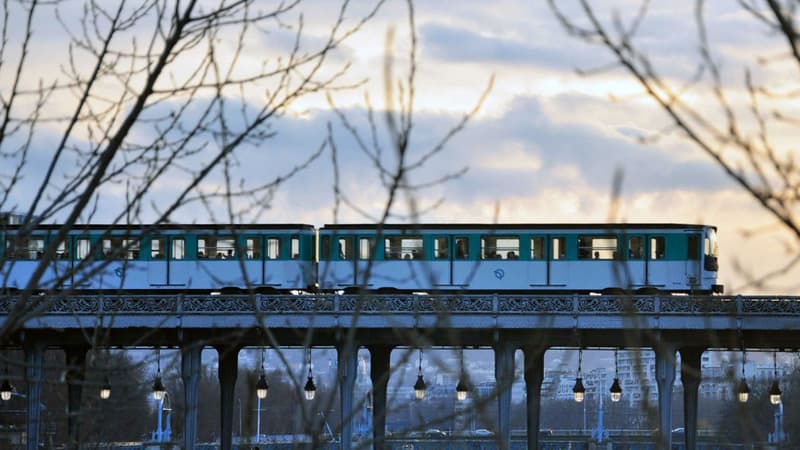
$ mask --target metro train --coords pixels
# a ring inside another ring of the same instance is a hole
[[[308,224],[278,224],[270,225],[185,225],[121,226],[89,225],[74,229],[58,247],[39,284],[40,289],[63,288],[97,291],[124,290],[128,291],[281,292],[299,291],[346,292],[362,289],[379,292],[519,292],[598,293],[621,292],[646,293],[723,293],[723,286],[717,283],[718,263],[718,242],[715,226],[684,224],[422,224],[408,225],[344,224],[326,225],[318,229]],[[58,225],[44,225],[22,238],[18,226],[8,225],[0,231],[0,281],[6,290],[23,289],[58,231]]]

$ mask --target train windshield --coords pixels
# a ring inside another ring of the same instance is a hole
[[[718,257],[718,241],[716,232],[713,228],[709,228],[707,232],[704,244],[704,251],[706,256]]]

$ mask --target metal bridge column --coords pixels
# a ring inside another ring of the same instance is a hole
[[[510,427],[511,405],[511,390],[513,381],[514,369],[514,354],[515,348],[512,344],[505,342],[501,342],[494,345],[496,386],[498,401],[498,408],[497,427],[498,441],[501,449],[506,449],[510,448]]]
[[[85,377],[85,365],[88,347],[84,346],[71,346],[62,348],[65,353],[67,369],[66,378],[68,389],[67,422],[68,420],[68,448],[77,450],[80,442],[79,423],[81,404],[82,388]]]
[[[671,437],[672,423],[671,419],[672,395],[673,386],[676,372],[675,361],[675,351],[674,347],[668,345],[655,347],[656,363],[656,379],[658,384],[659,404],[659,430],[657,444],[657,449],[667,450],[671,449]]]
[[[697,430],[698,390],[701,378],[701,358],[704,348],[680,348],[681,362],[681,379],[683,387],[684,397],[684,417],[685,439],[686,450],[696,450],[697,440]]]
[[[385,436],[386,414],[387,390],[390,373],[390,358],[392,346],[369,346],[370,356],[370,374],[372,383],[373,419],[373,424],[372,428],[373,436],[373,448],[376,450],[383,450],[385,447]]]
[[[219,365],[218,370],[218,374],[220,385],[220,411],[221,427],[220,450],[232,450],[234,397],[235,384],[238,372],[238,359],[239,347],[217,347]]]
[[[200,377],[201,359],[202,346],[195,344],[190,344],[181,347],[182,378],[184,386],[184,400],[185,404],[184,427],[184,450],[194,450],[197,433],[198,409],[198,389]]]
[[[538,432],[540,427],[541,387],[543,381],[544,369],[544,355],[547,348],[540,346],[531,346],[523,346],[525,360],[524,376],[526,387],[527,433],[527,445],[528,449],[535,450],[539,449],[538,442]]]
[[[38,450],[40,442],[41,389],[43,373],[43,355],[46,345],[40,342],[34,342],[24,345],[25,361],[25,376],[28,390],[27,399],[27,447],[28,450]]]
[[[341,450],[350,450],[352,445],[353,420],[355,416],[353,405],[353,399],[355,383],[357,375],[358,362],[357,358],[358,350],[358,346],[352,342],[347,342],[337,346],[338,368],[339,378],[341,418],[340,428],[341,446]]]

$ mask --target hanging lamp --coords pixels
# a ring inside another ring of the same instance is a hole
[[[579,403],[584,401],[586,391],[582,381],[582,349],[579,349],[579,358],[576,379],[575,383],[573,387],[573,395],[574,401]]]
[[[622,397],[622,390],[621,386],[619,382],[618,367],[618,350],[616,349],[614,350],[615,370],[615,377],[611,386],[610,391],[610,397],[612,402],[619,402]]]

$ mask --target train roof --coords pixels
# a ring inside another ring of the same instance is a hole
[[[183,230],[187,231],[210,230],[233,230],[237,231],[246,230],[314,230],[315,226],[308,224],[159,224],[155,225],[151,224],[77,224],[70,230],[75,232],[94,231],[123,230],[129,231],[146,230],[150,232]],[[61,228],[62,224],[41,224],[36,227],[36,230],[57,230]],[[20,225],[5,225],[1,229],[10,230],[12,231],[20,228]]]
[[[388,230],[485,230],[518,230],[531,229],[554,230],[581,229],[604,230],[621,230],[642,229],[646,230],[659,229],[700,229],[708,227],[716,229],[714,225],[669,223],[428,223],[426,224],[383,224],[381,229]],[[378,224],[326,224],[319,230],[344,230],[377,229]]]

